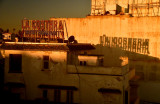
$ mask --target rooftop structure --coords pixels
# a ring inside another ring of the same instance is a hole
[[[5,51],[0,53],[5,57],[4,76],[4,87],[10,96],[7,96],[7,100],[8,99],[14,98],[14,100],[19,99],[20,103],[23,103],[23,101],[28,101],[28,103],[34,102],[41,103],[67,103],[71,104],[76,103],[87,104],[91,103],[94,104],[105,103],[122,104],[131,102],[130,97],[133,99],[132,102],[138,101],[137,93],[130,95],[130,89],[137,91],[138,85],[129,82],[135,77],[135,69],[129,69],[127,59],[121,58],[122,65],[117,66],[107,67],[104,62],[104,56],[100,54],[93,54],[91,51],[96,48],[90,44],[84,44],[76,43],[78,44],[70,43],[71,44],[63,43],[43,43],[9,42],[4,42],[0,47],[0,49]],[[87,95],[90,94],[90,96]]]
[[[159,12],[160,6],[160,1],[158,0],[92,0],[91,7],[91,15],[104,15],[108,14],[112,15],[123,14],[121,15],[128,14],[129,14],[133,16],[160,16],[160,10]]]
[[[65,43],[39,43],[23,42],[4,42],[6,43],[2,44],[0,48],[6,50],[34,50],[32,51],[41,50],[47,51],[60,50],[67,51],[72,50],[76,50],[74,51],[78,50],[80,51],[81,50],[88,50],[95,49],[91,44],[83,43],[71,44],[67,43],[69,44]]]

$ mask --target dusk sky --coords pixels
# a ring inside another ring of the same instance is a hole
[[[90,14],[90,8],[91,0],[0,0],[0,28],[7,29],[8,27],[10,31],[12,31],[14,27],[17,31],[20,29],[21,29],[21,21],[24,17],[25,18],[32,20],[49,20],[50,17],[55,17],[74,18],[80,18],[84,17],[88,14]]]

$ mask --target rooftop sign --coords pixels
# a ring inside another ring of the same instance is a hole
[[[33,39],[44,39],[53,40],[60,39],[64,39],[64,25],[65,21],[63,20],[29,20],[25,19],[23,20],[22,21],[22,25],[23,37]]]

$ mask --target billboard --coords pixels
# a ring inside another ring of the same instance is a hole
[[[65,21],[63,20],[32,20],[24,19],[23,21],[22,19],[22,24],[23,38],[34,39],[42,39],[49,40],[64,39],[64,27]]]

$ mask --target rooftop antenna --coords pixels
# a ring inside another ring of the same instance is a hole
[[[65,22],[66,31],[67,37],[67,41],[68,39],[68,33],[67,29],[66,20]]]

